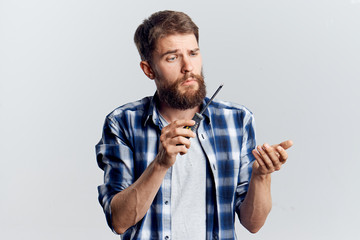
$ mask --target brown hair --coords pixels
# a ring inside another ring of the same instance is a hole
[[[193,33],[195,36],[198,43],[199,37],[198,28],[188,15],[182,12],[180,12],[165,10],[167,11],[160,11],[152,14],[149,18],[144,20],[143,22],[137,29],[134,36],[134,41],[139,52],[141,60],[151,62],[152,54],[156,47],[157,40],[163,37],[174,34],[189,34]]]

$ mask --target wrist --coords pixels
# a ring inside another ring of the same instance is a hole
[[[252,174],[251,179],[253,180],[251,181],[262,182],[267,182],[271,181],[271,174]]]
[[[154,167],[155,170],[158,171],[162,172],[166,172],[171,166],[168,166],[159,156],[155,158],[155,161],[153,161]]]

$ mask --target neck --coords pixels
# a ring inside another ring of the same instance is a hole
[[[160,114],[164,117],[167,122],[170,123],[176,120],[184,120],[182,119],[188,120],[192,119],[195,114],[195,113],[200,111],[200,106],[195,107],[190,109],[182,110],[172,108],[164,103],[159,103],[159,110]]]

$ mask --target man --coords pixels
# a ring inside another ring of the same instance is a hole
[[[102,138],[96,147],[98,165],[104,170],[104,184],[99,187],[99,200],[104,209],[109,226],[124,239],[235,239],[234,221],[237,214],[243,226],[253,233],[258,231],[263,225],[272,206],[270,190],[271,173],[280,169],[287,159],[286,149],[293,145],[290,140],[274,146],[265,145],[256,147],[255,138],[254,119],[251,112],[242,106],[226,102],[213,101],[204,113],[204,118],[196,133],[183,127],[195,125],[192,117],[208,102],[202,70],[202,59],[198,43],[199,39],[198,28],[185,13],[170,11],[162,11],[153,14],[140,25],[136,31],[134,39],[141,57],[140,67],[148,78],[155,81],[157,90],[154,96],[121,106],[108,115],[105,121]]]

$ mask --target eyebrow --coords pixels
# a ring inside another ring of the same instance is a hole
[[[199,48],[196,48],[190,51],[193,53],[196,52],[200,50]]]
[[[179,51],[179,49],[174,49],[176,50],[171,50],[164,52],[166,53],[161,54],[161,58],[162,58],[166,55],[171,54],[173,54]]]
[[[169,54],[173,54],[178,52],[180,50],[178,49],[173,49],[175,50],[171,50],[164,52],[166,53],[161,54],[160,58],[161,57],[162,58],[167,55]],[[199,48],[196,48],[189,51],[192,53],[196,52],[200,50]]]

